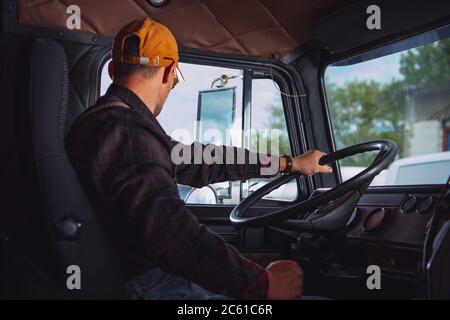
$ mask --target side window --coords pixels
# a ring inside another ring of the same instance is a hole
[[[184,63],[180,63],[180,68],[186,80],[178,85],[171,93],[158,119],[165,131],[174,139],[187,144],[197,141],[204,143],[222,144],[248,148],[253,151],[265,151],[258,147],[258,137],[253,135],[253,131],[260,136],[267,135],[269,145],[265,152],[271,152],[270,144],[274,143],[271,139],[271,133],[278,137],[280,147],[275,149],[275,154],[291,154],[281,97],[272,80],[267,79],[253,80],[252,89],[251,124],[252,133],[248,142],[245,146],[242,139],[243,89],[243,70]],[[179,184],[180,197],[188,204],[237,204],[246,195],[267,183],[270,179],[252,179],[248,181],[240,181],[216,183],[199,189]],[[279,189],[268,195],[266,199],[291,201],[296,199],[297,193],[297,186],[295,181],[285,186],[286,190]],[[102,73],[101,94],[105,93],[111,81],[109,78],[106,65]],[[242,132],[234,135],[233,132]]]
[[[370,140],[383,139],[390,139],[396,142],[398,149],[397,158],[388,169],[384,170],[373,180],[372,185],[399,185],[444,184],[450,173],[449,133],[450,129],[450,41],[449,36],[450,24],[438,30],[431,31],[372,51],[364,55],[347,59],[327,67],[325,74],[325,87],[337,149]],[[344,181],[365,169],[374,157],[369,154],[361,154],[341,161],[341,174]]]
[[[251,137],[250,150],[256,152],[267,152],[278,155],[287,154],[292,155],[281,94],[277,85],[272,79],[254,79],[252,83]],[[262,198],[268,200],[289,201],[293,201],[297,198],[298,192],[297,180],[293,180]],[[252,179],[248,182],[248,193],[252,193],[273,179],[256,178]]]

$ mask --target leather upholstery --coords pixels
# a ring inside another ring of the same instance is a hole
[[[95,103],[98,96],[101,72],[95,70],[102,67],[101,62],[110,49],[100,46],[89,45],[64,41],[60,42],[66,54],[68,62],[68,70],[69,80],[68,84],[69,88],[68,107],[65,131],[67,133],[71,125],[84,110]]]
[[[82,22],[81,31],[113,37],[119,29],[131,20],[149,16],[166,25],[172,30],[180,46],[201,49],[214,52],[242,54],[253,56],[264,56],[275,54],[280,57],[313,38],[313,28],[321,17],[356,0],[207,0],[172,0],[168,6],[158,9],[150,7],[145,0],[55,0],[51,1],[33,0],[18,0],[19,23],[25,25],[41,26],[59,29],[66,29],[67,7],[73,4],[80,6]]]

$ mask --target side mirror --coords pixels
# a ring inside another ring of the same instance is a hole
[[[232,128],[235,117],[236,103],[236,87],[230,87],[199,91],[198,98],[198,107],[196,129],[196,140],[204,144],[228,145],[232,145],[231,137],[228,131]],[[232,196],[232,186],[231,182],[220,183],[215,189],[218,201],[222,203],[224,199],[230,199]]]
[[[227,131],[232,128],[235,117],[236,101],[236,87],[231,87],[229,88],[223,88],[199,91],[198,99],[198,103],[196,136],[196,140],[205,144],[211,143],[218,144],[231,145],[231,138]]]

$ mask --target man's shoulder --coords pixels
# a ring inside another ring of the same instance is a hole
[[[146,146],[163,150],[168,148],[168,139],[166,135],[162,133],[146,119],[131,108],[120,104],[108,102],[108,106],[103,102],[98,102],[81,114],[71,127],[65,141],[66,149],[74,145],[80,146],[80,143],[100,145],[106,143],[111,144],[115,141],[121,143],[129,140],[129,146],[137,146],[141,149]]]
[[[132,128],[132,130],[138,131],[141,129],[152,131],[148,122],[129,106],[124,103],[119,101],[109,100],[105,101],[99,100],[96,104],[83,111],[73,123],[69,131],[68,137],[75,135],[83,135],[87,134],[96,135],[109,129],[111,130],[123,128]]]
[[[136,115],[130,107],[122,102],[118,101],[100,101],[88,108],[80,114],[73,124],[71,129],[75,128],[82,125],[93,124],[98,124],[103,122],[108,121],[116,123],[122,123],[128,121]],[[140,119],[137,116],[136,121]]]

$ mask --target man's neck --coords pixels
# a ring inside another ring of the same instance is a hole
[[[157,101],[157,94],[155,94],[158,90],[157,85],[151,82],[139,79],[120,79],[113,82],[118,85],[122,86],[128,89],[138,96],[150,111],[155,114],[156,105]]]

